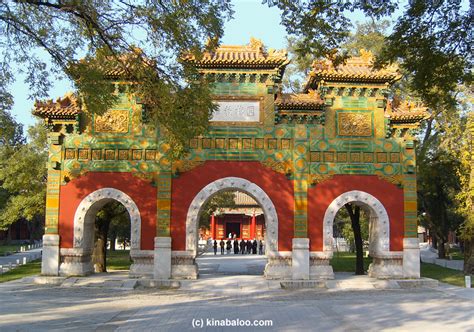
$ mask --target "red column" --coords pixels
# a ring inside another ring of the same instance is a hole
[[[216,231],[215,218],[213,214],[212,213],[211,220],[211,235],[212,239],[216,239]]]
[[[256,237],[256,221],[255,214],[253,214],[251,221],[250,234],[250,238],[253,239]]]

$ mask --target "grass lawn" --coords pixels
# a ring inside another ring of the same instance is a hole
[[[0,283],[9,281],[19,279],[30,276],[37,275],[41,273],[41,260],[35,260],[24,265],[20,266],[5,273],[0,275]]]
[[[465,286],[464,275],[462,271],[459,271],[442,267],[434,264],[425,263],[421,263],[421,276],[424,277],[435,279],[441,282],[447,283],[453,285],[463,287]]]
[[[14,253],[18,251],[19,251],[20,246],[18,245],[0,245],[0,256],[4,256],[7,252]]]
[[[454,260],[464,260],[464,255],[460,250],[460,249],[455,248],[451,248],[447,254],[447,256],[448,258],[450,254],[452,258]]]
[[[112,251],[108,250],[107,253],[107,270],[129,270],[131,264],[130,255],[130,251],[128,250],[120,250]]]
[[[438,281],[461,287],[465,287],[464,274],[460,271],[446,268],[433,264],[421,263],[421,276],[438,280]],[[330,262],[333,267],[334,272],[355,272],[355,253],[341,252],[338,253],[334,252],[334,255]],[[364,257],[364,268],[366,271],[372,260],[371,258]]]
[[[334,252],[333,257],[330,262],[333,268],[334,272],[355,272],[356,257],[356,253],[344,252]],[[364,270],[367,271],[369,265],[372,261],[372,258],[368,257],[364,257]]]

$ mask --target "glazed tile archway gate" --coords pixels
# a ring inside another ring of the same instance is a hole
[[[211,120],[209,130],[203,135],[190,139],[186,156],[179,160],[172,160],[169,147],[158,130],[149,124],[146,105],[126,91],[129,81],[124,73],[113,71],[107,77],[117,85],[118,101],[105,115],[90,114],[78,95],[68,94],[56,101],[36,102],[34,114],[43,118],[50,129],[44,258],[41,272],[46,275],[71,274],[66,266],[75,262],[84,267],[73,271],[86,274],[91,270],[86,265],[90,243],[76,236],[79,230],[78,216],[83,214],[84,200],[95,192],[119,191],[125,202],[134,202],[128,208],[134,221],[133,264],[131,275],[159,278],[197,278],[195,263],[195,221],[200,207],[221,182],[233,177],[239,183],[259,188],[261,204],[267,199],[274,207],[267,210],[267,222],[274,232],[267,278],[332,278],[329,221],[334,209],[354,194],[372,213],[373,224],[380,228],[373,238],[372,250],[377,256],[370,274],[379,277],[419,277],[417,227],[415,142],[412,132],[427,115],[424,107],[406,101],[394,108],[389,104],[387,87],[401,77],[395,68],[372,69],[372,55],[365,51],[336,68],[328,61],[316,62],[302,94],[281,93],[282,79],[288,60],[285,51],[267,50],[260,41],[253,39],[247,46],[223,46],[199,60],[187,55],[184,60],[194,65],[212,86],[213,97],[218,107]],[[99,205],[90,202],[88,209],[91,216]]]

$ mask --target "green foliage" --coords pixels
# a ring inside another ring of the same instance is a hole
[[[224,191],[218,193],[211,198],[202,209],[200,217],[199,226],[208,228],[210,223],[210,219],[212,215],[219,215],[222,211],[223,208],[231,208],[229,209],[235,208],[235,192],[229,191]]]
[[[367,23],[357,23],[356,33],[349,32],[347,40],[341,47],[344,54],[355,56],[360,56],[359,51],[362,49],[370,51],[375,55],[380,54],[384,43],[386,31],[389,25],[387,20],[375,21]],[[284,89],[290,92],[297,93],[302,91],[311,68],[312,63],[315,58],[313,54],[300,52],[299,45],[303,42],[295,37],[287,37],[287,49],[292,62],[287,66],[283,80]]]
[[[347,42],[342,45],[342,49],[348,54],[352,56],[360,56],[359,51],[362,49],[370,51],[376,56],[377,56],[381,53],[385,43],[385,38],[387,34],[387,30],[391,23],[387,20],[373,21],[370,22],[356,23],[356,32],[350,34]]]
[[[0,228],[5,228],[22,217],[30,221],[39,215],[44,215],[46,190],[46,178],[47,142],[46,130],[42,125],[38,124],[28,130],[29,142],[24,144],[20,144],[14,147],[0,147],[0,194]]]
[[[20,144],[24,143],[23,131],[22,127],[5,108],[0,105],[0,149],[4,149],[7,146],[14,147]]]
[[[334,232],[335,236],[340,236],[344,238],[350,246],[353,252],[355,249],[355,242],[353,229],[352,229],[350,217],[346,209],[347,208],[341,208],[337,213],[335,217],[334,222],[335,227]],[[362,208],[359,223],[360,221],[362,239],[366,242],[369,241],[369,222],[368,213]]]
[[[465,286],[464,274],[462,272],[455,270],[446,268],[433,264],[421,263],[421,277],[430,278],[438,280],[438,281],[461,287]]]
[[[298,41],[295,48],[296,53],[301,56],[310,54],[317,58],[329,56],[338,64],[345,60],[348,56],[347,52],[338,53],[337,50],[350,39],[350,30],[352,25],[346,13],[361,10],[368,16],[376,18],[392,14],[397,7],[397,3],[393,1],[377,3],[365,1],[291,1],[287,0],[281,1],[263,0],[270,6],[277,6],[282,12],[282,24],[285,26],[288,33],[298,37]]]
[[[11,106],[11,96],[7,88],[14,78],[12,63],[16,63],[30,87],[31,97],[38,98],[45,97],[53,79],[64,77],[70,79],[80,93],[89,110],[101,114],[116,101],[110,80],[112,67],[122,74],[131,83],[141,82],[133,85],[138,96],[147,103],[147,109],[156,126],[163,127],[172,148],[172,155],[182,155],[184,143],[205,130],[210,115],[214,108],[210,100],[208,86],[197,80],[196,70],[190,70],[180,59],[185,52],[190,52],[199,58],[204,49],[210,50],[216,47],[223,32],[223,22],[233,14],[229,0],[182,1],[107,1],[87,0],[83,1],[24,1],[0,3],[0,44],[2,48],[0,60],[3,75],[0,80],[0,103]],[[134,54],[131,66],[130,59],[126,54]]]
[[[110,221],[108,232],[108,239],[112,241],[113,240],[118,239],[119,242],[123,242],[125,240],[130,240],[131,233],[131,229],[130,218],[128,212],[125,207],[121,204],[115,201],[108,204],[98,213],[97,217],[108,218]]]
[[[411,74],[410,87],[424,102],[427,106],[434,107],[453,105],[457,102],[453,93],[459,85],[472,83],[472,73],[470,69],[472,65],[471,43],[472,39],[472,30],[471,26],[473,17],[472,9],[463,10],[462,1],[458,0],[452,1],[431,1],[417,0],[410,2],[404,14],[398,19],[392,33],[387,38],[379,60],[380,64],[390,62],[400,62],[402,67]]]
[[[290,64],[286,67],[285,72],[283,79],[283,85],[285,90],[292,93],[298,93],[302,91],[308,75],[310,71],[312,63],[314,59],[310,54],[301,55],[297,53],[298,46],[298,40],[294,37],[287,37],[287,48],[290,60],[291,60]]]
[[[355,253],[347,252],[335,252],[332,259],[330,260],[330,264],[333,268],[333,272],[354,272],[354,267],[356,264],[356,257]],[[363,263],[364,267],[368,268],[368,267],[372,262],[372,257],[363,257]]]
[[[471,27],[473,16],[472,8],[464,9],[460,0],[451,1],[445,0],[435,1],[415,0],[410,2],[403,8],[403,12],[397,19],[392,31],[387,37],[378,58],[377,65],[389,63],[399,63],[405,73],[410,74],[409,88],[430,107],[436,107],[456,104],[453,92],[459,84],[469,85],[472,81],[472,56],[471,51],[472,31]],[[271,6],[277,6],[282,12],[282,22],[289,34],[298,37],[295,50],[298,55],[303,56],[310,54],[317,58],[330,57],[336,65],[344,61],[349,55],[348,50],[336,51],[350,41],[350,30],[352,26],[347,14],[356,10],[360,10],[375,21],[391,15],[398,7],[398,1],[298,1],[280,1],[264,0]],[[364,38],[367,43],[371,38]]]

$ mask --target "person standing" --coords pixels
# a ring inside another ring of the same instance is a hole
[[[232,243],[230,238],[228,238],[228,240],[226,242],[226,250],[228,255],[229,255],[232,248]]]
[[[224,253],[224,246],[225,244],[222,238],[220,242],[221,243],[219,243],[221,251],[221,255],[225,254]]]
[[[217,249],[218,243],[217,245],[217,240],[214,240],[213,244],[214,254],[215,256],[217,253]]]
[[[254,239],[252,245],[252,254],[257,254],[257,243],[256,239]]]
[[[241,254],[245,254],[245,250],[246,244],[245,240],[242,239],[240,243],[240,252]]]
[[[259,255],[263,255],[263,242],[260,238],[259,243]]]
[[[251,254],[251,249],[252,245],[250,239],[246,241],[246,254]]]
[[[239,252],[239,243],[237,239],[238,238],[234,238],[233,244],[234,254],[238,254]]]

